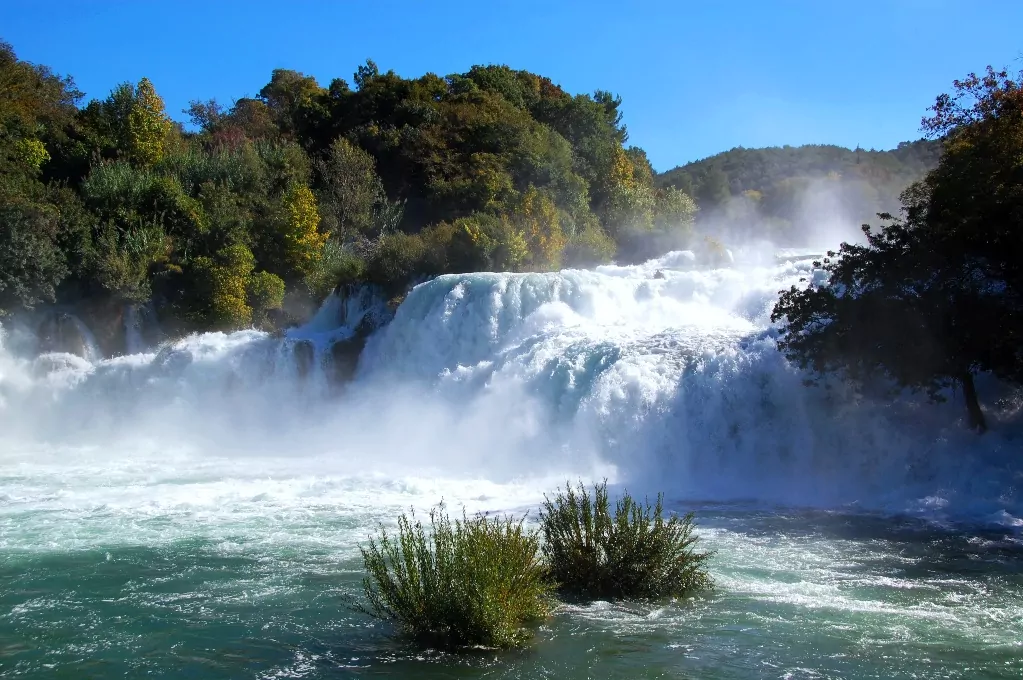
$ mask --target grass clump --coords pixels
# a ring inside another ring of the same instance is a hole
[[[569,484],[552,499],[547,496],[541,515],[541,528],[544,538],[543,552],[551,579],[558,583],[561,594],[574,599],[656,599],[684,596],[711,585],[704,564],[711,554],[695,552],[694,548],[698,539],[693,533],[694,524],[692,512],[681,517],[673,514],[665,521],[663,514],[663,494],[659,494],[655,505],[640,504],[626,492],[617,502],[612,515],[606,481],[595,485],[593,497],[580,482],[577,490]]]
[[[554,588],[541,561],[538,536],[523,529],[523,521],[482,515],[451,520],[442,506],[431,510],[429,535],[421,522],[405,514],[399,518],[397,534],[392,536],[383,529],[378,539],[371,540],[367,548],[360,548],[368,573],[363,583],[367,603],[355,606],[359,611],[394,624],[400,631],[419,642],[446,649],[476,646],[507,648],[521,645],[533,635],[528,625],[546,616],[551,608]]]

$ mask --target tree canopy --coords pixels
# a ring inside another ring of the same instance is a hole
[[[644,151],[626,145],[620,98],[603,91],[573,96],[545,77],[503,66],[474,66],[465,73],[404,78],[367,60],[353,75],[354,87],[337,78],[324,87],[315,78],[296,71],[275,69],[257,97],[240,99],[226,107],[213,100],[191,102],[187,110],[193,130],[172,122],[153,82],[124,83],[82,107],[72,81],[17,59],[9,44],[0,49],[0,98],[0,190],[6,200],[0,226],[7,237],[0,251],[5,266],[0,285],[0,310],[11,311],[43,302],[102,297],[116,301],[152,300],[168,328],[185,330],[289,323],[283,309],[306,307],[339,283],[371,280],[400,294],[410,282],[442,273],[475,270],[542,270],[648,256],[648,242],[685,246],[690,240],[696,204],[679,190],[657,188]]]
[[[774,319],[784,321],[780,345],[789,357],[819,372],[837,370],[859,382],[882,376],[901,387],[924,390],[940,400],[945,388],[962,388],[970,425],[982,431],[988,426],[974,386],[974,376],[983,371],[1016,383],[1023,381],[1023,252],[1023,80],[989,68],[986,73],[955,81],[953,93],[939,96],[922,128],[941,139],[942,154],[936,168],[904,192],[902,218],[882,215],[888,223],[875,231],[865,226],[866,245],[844,245],[822,262],[828,280],[784,292],[774,311]]]

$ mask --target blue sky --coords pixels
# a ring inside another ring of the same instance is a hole
[[[658,171],[737,146],[826,143],[882,149],[919,136],[919,120],[938,93],[948,90],[953,79],[990,64],[1023,69],[1023,3],[1012,0],[839,0],[583,2],[413,2],[207,0],[203,2],[7,0],[0,5],[0,37],[12,43],[19,56],[73,76],[87,96],[103,98],[116,83],[149,76],[177,119],[189,100],[215,97],[222,102],[257,93],[275,67],[292,68],[315,76],[324,86],[337,75],[351,81],[356,66],[368,58],[405,76],[461,72],[476,63],[501,63],[546,75],[573,93],[605,89],[621,94],[631,143],[644,147]]]

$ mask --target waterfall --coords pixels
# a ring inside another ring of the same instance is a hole
[[[34,440],[63,437],[102,444],[114,436],[163,438],[181,445],[236,450],[250,456],[260,451],[330,451],[335,459],[360,467],[433,465],[510,479],[526,470],[537,473],[589,469],[641,488],[665,488],[687,497],[714,500],[744,499],[827,506],[847,504],[911,511],[940,508],[958,512],[1021,515],[1017,422],[1006,416],[990,435],[979,438],[960,426],[962,405],[955,400],[934,407],[909,394],[891,403],[856,394],[837,382],[827,389],[805,388],[802,375],[777,352],[770,312],[780,289],[824,276],[812,266],[816,253],[790,251],[762,254],[737,252],[731,267],[700,268],[691,253],[672,253],[644,264],[546,273],[479,273],[442,276],[415,286],[391,318],[382,294],[371,286],[334,291],[308,323],[278,336],[252,330],[194,335],[165,345],[155,354],[56,362],[0,351],[0,427]],[[340,363],[355,380],[340,394],[331,375]]]
[[[103,355],[93,333],[79,317],[69,311],[53,310],[45,315],[37,330],[37,341],[40,351],[48,353],[64,353],[78,356],[90,362],[100,360]]]
[[[135,304],[126,304],[123,315],[124,321],[124,332],[125,336],[124,343],[126,354],[138,354],[144,352],[147,348],[147,343],[145,342],[142,330],[142,317],[139,311],[139,306]]]

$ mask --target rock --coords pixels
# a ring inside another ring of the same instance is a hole
[[[366,343],[366,336],[357,335],[351,338],[335,342],[330,349],[330,378],[334,383],[351,381],[354,377],[357,368],[360,355]]]
[[[39,349],[41,353],[63,353],[72,354],[87,359],[94,359],[92,342],[83,323],[73,315],[65,312],[53,312],[46,317],[39,326],[37,332],[39,343]]]
[[[313,368],[315,357],[315,348],[310,340],[299,340],[293,347],[293,355],[296,363],[296,367],[300,378],[305,379],[309,374]]]

